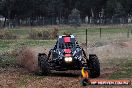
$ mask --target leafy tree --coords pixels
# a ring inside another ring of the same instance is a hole
[[[69,20],[72,25],[76,26],[80,26],[81,19],[80,18],[80,11],[75,8],[75,9],[72,10],[70,15],[69,16]]]
[[[68,19],[69,15],[74,8],[78,9],[80,12],[80,18],[84,18],[83,19],[87,16],[90,17],[94,15],[94,18],[99,18],[99,14],[103,8],[104,10],[105,8],[105,17],[110,17],[115,16],[119,17],[126,16],[132,14],[132,0],[0,0],[0,15],[1,15],[8,19],[18,19],[28,18],[32,19],[40,17],[44,17],[49,19],[56,20],[57,17],[60,21],[61,18],[65,18]]]
[[[105,9],[106,13],[106,17],[110,17],[114,16],[115,17],[119,17],[126,16],[129,11],[127,11],[125,6],[128,6],[126,4],[128,3],[123,2],[126,0],[108,0],[106,6],[106,11]],[[125,4],[124,5],[124,3],[125,3]]]

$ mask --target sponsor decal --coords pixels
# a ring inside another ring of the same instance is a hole
[[[96,80],[92,80],[91,78],[90,83],[92,85],[129,85],[130,83],[130,81],[128,80],[102,80],[100,79]],[[89,81],[88,80],[88,82],[89,82]]]
[[[71,42],[70,37],[64,37],[64,42],[66,43]]]
[[[71,53],[71,49],[64,49],[64,52],[67,53]]]

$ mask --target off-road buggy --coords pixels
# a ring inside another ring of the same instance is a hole
[[[90,77],[93,78],[100,76],[100,64],[98,58],[95,54],[91,54],[87,57],[86,53],[88,53],[84,51],[84,49],[79,46],[77,41],[76,40],[75,36],[71,35],[61,35],[63,36],[59,36],[55,45],[53,49],[50,50],[48,55],[47,55],[44,53],[39,53],[38,58],[38,65],[40,69],[39,68],[39,73],[43,74],[44,75],[48,75],[51,71],[52,70],[58,71],[75,70],[81,70],[83,66],[84,67],[88,70],[89,70],[90,74]],[[89,60],[88,58],[89,56]]]

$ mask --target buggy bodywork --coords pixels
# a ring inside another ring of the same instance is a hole
[[[48,56],[46,54],[42,53],[41,52],[38,56],[38,64],[40,68],[40,72],[43,74],[47,75],[49,74],[51,70],[61,71],[70,70],[80,70],[84,67],[88,70],[90,71],[90,76],[96,78],[94,77],[98,77],[100,74],[100,64],[98,58],[95,54],[90,54],[89,56],[89,60],[83,48],[81,48],[76,40],[75,36],[73,35],[61,35],[63,36],[59,36],[55,45],[54,48],[50,50]]]

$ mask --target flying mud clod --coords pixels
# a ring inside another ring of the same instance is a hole
[[[33,47],[35,48],[31,47],[25,47],[21,48],[18,52],[17,59],[17,63],[23,67],[27,69],[29,70],[27,71],[33,72],[37,72],[38,70],[38,53],[42,53],[43,52],[44,53],[45,52],[46,54],[47,50],[48,49],[46,49],[43,47],[44,48],[40,47]]]

